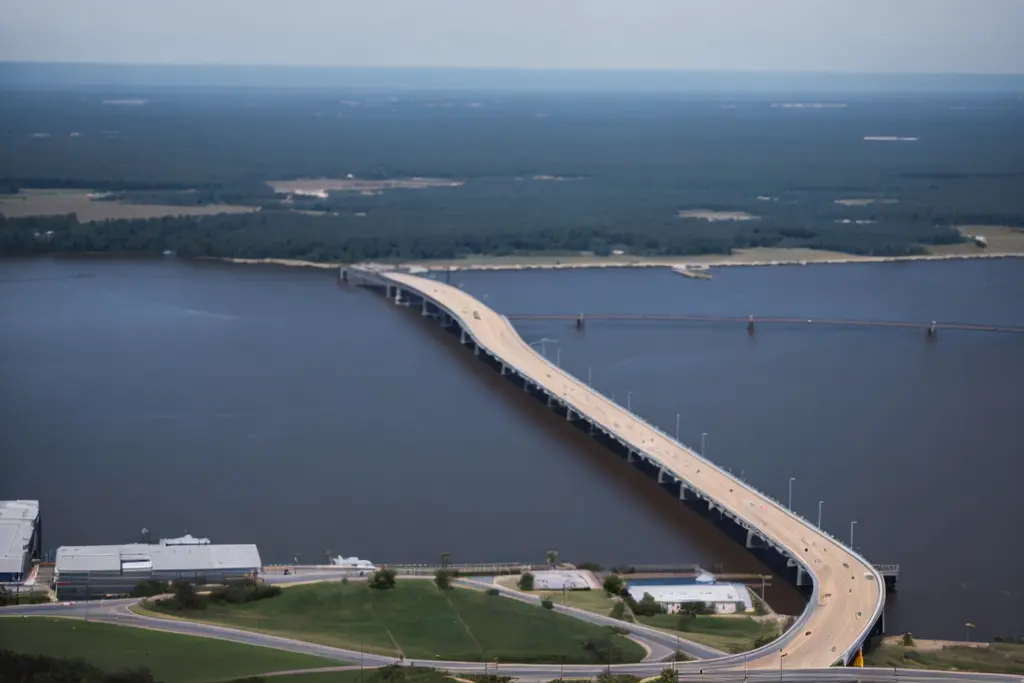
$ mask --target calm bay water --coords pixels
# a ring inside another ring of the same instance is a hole
[[[0,260],[0,437],[4,454],[0,498],[40,498],[46,545],[124,542],[148,527],[155,537],[192,532],[222,542],[256,542],[266,561],[321,561],[325,550],[383,561],[430,562],[445,550],[457,561],[523,561],[557,547],[564,559],[620,563],[698,562],[738,570],[757,569],[747,554],[623,464],[504,382],[430,323],[365,291],[338,288],[331,273],[165,260]],[[1024,336],[946,331],[929,343],[921,331],[762,326],[752,338],[738,325],[592,322],[582,334],[566,321],[518,323],[526,339],[557,338],[563,365],[638,412],[672,434],[679,413],[682,439],[695,446],[707,431],[708,456],[783,501],[793,476],[794,507],[813,521],[823,499],[823,526],[843,539],[856,519],[855,543],[872,561],[902,564],[902,584],[890,607],[890,631],[910,629],[920,636],[961,638],[965,620],[977,624],[976,637],[1024,633],[1024,591],[1016,584],[1024,559],[1017,537],[1024,514],[1018,394],[1024,371]],[[1010,261],[718,269],[711,282],[688,280],[664,271],[458,273],[452,279],[504,313],[671,313],[927,320],[1024,325],[1024,261]],[[784,606],[793,606],[793,592],[773,585]]]

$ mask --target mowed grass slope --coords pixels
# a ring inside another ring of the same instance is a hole
[[[404,657],[408,660],[498,660],[524,662],[553,662],[580,663],[597,662],[599,658],[586,644],[611,640],[613,661],[639,661],[645,654],[642,647],[608,629],[513,600],[466,589],[439,590],[430,580],[399,580],[395,589],[383,591],[371,590],[364,582],[329,582],[289,587],[278,597],[237,605],[211,605],[203,610],[172,613],[187,618],[260,631],[291,638],[343,648]]]
[[[343,662],[221,640],[189,636],[80,620],[43,617],[2,617],[0,621],[0,648],[30,654],[82,659],[106,671],[114,672],[127,668],[147,667],[160,683],[202,683],[282,671],[338,666]]]
[[[758,621],[751,617],[699,616],[686,621],[686,629],[680,629],[680,616],[672,614],[659,614],[651,616],[637,616],[637,621],[644,625],[678,635],[683,638],[728,652],[744,652],[754,648],[754,641],[759,637],[779,633],[779,623],[772,621]]]

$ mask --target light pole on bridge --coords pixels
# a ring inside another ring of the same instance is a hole
[[[850,528],[850,539],[849,546],[851,550],[854,550],[854,527],[858,522],[855,520],[851,521]]]
[[[706,432],[702,432],[701,437],[701,443],[700,454],[703,458],[705,454],[706,444],[708,433]]]
[[[631,391],[627,391],[627,411],[631,411]]]
[[[679,442],[680,440],[680,426],[681,414],[677,413],[675,426],[676,428],[676,441]]]
[[[819,500],[818,509],[818,520],[817,525],[819,529],[821,529],[822,523],[822,514],[823,500]]]
[[[788,507],[790,511],[792,511],[793,485],[796,479],[795,477],[789,477],[789,498]]]

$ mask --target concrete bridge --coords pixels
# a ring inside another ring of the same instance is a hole
[[[813,669],[849,663],[870,634],[884,630],[885,583],[881,574],[871,563],[838,540],[687,447],[545,359],[519,336],[510,321],[460,289],[440,282],[400,272],[356,268],[341,273],[341,280],[381,290],[393,302],[414,307],[424,316],[434,318],[507,379],[545,402],[562,418],[584,430],[650,476],[682,502],[705,517],[804,590],[810,600],[793,626],[774,643],[744,654],[702,662],[704,668]]]

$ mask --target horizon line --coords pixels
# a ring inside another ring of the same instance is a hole
[[[1024,71],[861,71],[841,69],[799,69],[795,68],[773,69],[739,68],[609,67],[551,67],[478,65],[474,66],[458,65],[383,65],[280,64],[223,62],[119,62],[12,59],[0,59],[0,66],[34,66],[39,65],[62,66],[181,68],[236,68],[281,69],[358,70],[458,71],[478,72],[495,71],[544,73],[549,72],[565,73],[616,74],[713,74],[780,75],[898,76],[1014,77],[1024,77]]]

